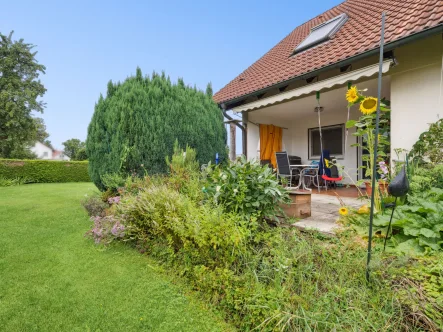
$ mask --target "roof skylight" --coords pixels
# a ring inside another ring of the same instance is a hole
[[[312,47],[321,43],[331,38],[343,25],[348,19],[347,15],[344,13],[340,15],[311,29],[310,33],[294,50],[293,54],[295,54]]]

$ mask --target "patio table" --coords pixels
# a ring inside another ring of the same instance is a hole
[[[301,168],[300,173],[299,182],[298,186],[294,188],[295,190],[300,189],[301,186],[304,190],[306,190],[312,191],[312,189],[307,187],[303,178],[302,174],[305,169],[318,169],[319,167],[318,165],[312,164],[303,164],[299,165],[290,165],[291,168]]]

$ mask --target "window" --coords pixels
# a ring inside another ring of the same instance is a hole
[[[293,54],[295,54],[314,46],[319,44],[329,39],[341,28],[348,18],[346,14],[342,14],[334,18],[311,29],[310,33],[295,49]]]
[[[43,158],[48,157],[48,152],[43,152]]]
[[[322,127],[322,135],[323,139],[322,141],[324,150],[329,150],[331,157],[340,158],[344,158],[344,141],[345,133],[344,124]],[[320,137],[319,128],[312,128],[308,130],[309,152],[309,159],[320,159],[321,151]]]

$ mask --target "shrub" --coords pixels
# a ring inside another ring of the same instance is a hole
[[[16,178],[26,179],[26,182],[42,183],[63,182],[89,182],[90,180],[88,173],[88,161],[64,161],[42,160],[26,160],[0,159],[0,176],[7,179],[18,179]]]
[[[288,192],[278,183],[276,176],[270,167],[260,165],[257,161],[248,161],[244,158],[225,166],[215,166],[210,164],[206,169],[207,177],[207,183],[204,189],[208,197],[212,198],[215,202],[222,205],[229,212],[233,212],[238,213],[248,218],[255,216],[260,219],[267,218],[275,220],[277,215],[283,213],[277,204],[289,202]]]
[[[378,278],[374,276],[373,287],[367,287],[364,275],[366,249],[348,241],[332,240],[314,236],[305,236],[292,229],[271,228],[266,224],[258,223],[255,218],[248,220],[237,214],[224,212],[223,206],[213,206],[210,202],[199,204],[165,184],[148,186],[135,196],[124,197],[117,207],[117,218],[129,228],[137,229],[136,237],[140,251],[147,253],[183,277],[211,303],[223,310],[227,319],[235,324],[243,331],[255,328],[266,331],[279,330],[362,330],[362,317],[370,317],[372,330],[384,330],[387,326],[400,330],[402,322],[399,305],[393,300],[393,296],[386,284],[378,283]]]
[[[111,193],[113,194],[117,193],[120,188],[124,187],[126,180],[120,174],[116,173],[106,173],[108,174],[103,174],[101,177],[101,181],[103,185],[103,188],[107,190]]]
[[[103,201],[101,197],[97,195],[93,195],[85,198],[82,202],[83,207],[85,208],[88,213],[88,215],[92,217],[97,216],[105,216],[105,211],[108,207],[109,209],[109,204],[107,204]]]
[[[126,227],[117,219],[113,215],[101,217],[101,216],[90,217],[94,224],[92,230],[86,234],[93,237],[95,243],[105,244],[109,244],[116,239],[121,239],[125,237],[126,233]]]
[[[408,204],[397,207],[392,224],[393,235],[390,242],[391,250],[399,253],[416,255],[425,254],[435,251],[441,251],[443,247],[443,190],[438,188],[433,188],[428,191],[411,195],[408,195]],[[389,224],[390,214],[378,215],[374,222],[374,226],[386,235],[386,228]]]
[[[16,186],[19,185],[25,184],[31,182],[29,179],[25,178],[21,178],[19,177],[11,179],[6,178],[2,176],[0,178],[0,187]]]
[[[164,174],[168,171],[165,156],[172,156],[175,139],[182,146],[188,145],[198,151],[197,160],[201,163],[206,163],[215,158],[215,154],[219,153],[221,159],[226,159],[226,131],[223,124],[223,117],[218,107],[209,95],[185,85],[183,80],[179,79],[177,84],[173,84],[164,74],[160,75],[154,74],[150,77],[142,77],[141,69],[137,68],[136,75],[128,78],[122,83],[115,84],[109,81],[106,97],[100,96],[88,129],[88,135],[86,143],[86,150],[89,160],[89,169],[92,181],[102,190],[104,186],[100,176],[107,173],[116,173],[144,175],[146,170],[149,174]]]
[[[443,119],[440,119],[436,122],[431,124],[428,131],[423,132],[420,136],[418,141],[414,145],[411,151],[411,155],[414,159],[424,163],[429,162],[436,164],[443,163]]]

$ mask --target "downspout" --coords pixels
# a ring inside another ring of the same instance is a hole
[[[242,124],[239,124],[239,123],[235,121],[233,122],[237,127],[241,129],[242,133],[242,154],[246,156],[247,154],[247,146],[246,141],[247,143],[247,134],[246,136],[247,130],[247,113],[243,112],[242,115]],[[224,116],[225,117],[229,120],[234,120],[227,112],[224,108],[222,108],[222,112]]]

